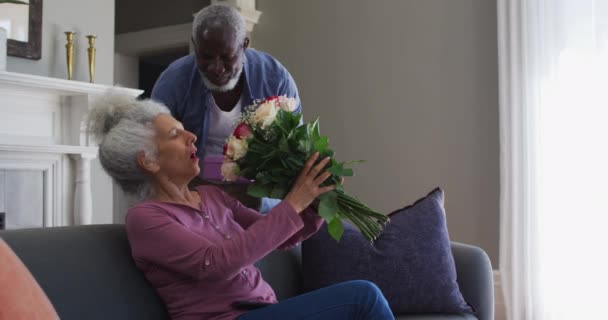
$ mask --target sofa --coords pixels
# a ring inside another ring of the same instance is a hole
[[[0,231],[0,237],[5,241],[28,268],[49,298],[62,320],[83,319],[144,320],[160,320],[169,319],[163,303],[135,265],[130,255],[130,249],[124,225],[90,225],[80,226],[10,230]],[[494,311],[492,270],[488,257],[482,249],[473,246],[452,242],[452,250],[456,265],[459,286],[466,301],[476,309],[476,315],[429,314],[425,315],[396,315],[396,319],[402,320],[427,319],[469,319],[492,320]],[[302,282],[300,248],[296,247],[290,250],[273,252],[257,264],[266,280],[274,288],[279,300],[299,294]]]

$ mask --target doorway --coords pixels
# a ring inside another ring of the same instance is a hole
[[[139,89],[145,91],[138,97],[141,99],[150,98],[153,87],[162,72],[174,61],[189,54],[189,47],[183,47],[160,53],[144,55],[139,58]]]

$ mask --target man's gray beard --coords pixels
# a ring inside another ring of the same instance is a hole
[[[235,88],[241,76],[243,68],[242,64],[241,66],[237,72],[234,77],[231,78],[227,84],[220,86],[213,84],[204,74],[204,73],[199,70],[199,73],[202,79],[204,84],[210,91],[219,92],[227,92]]]

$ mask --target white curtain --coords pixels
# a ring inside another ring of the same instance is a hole
[[[501,191],[500,269],[509,320],[608,319],[608,212],[608,0],[498,0],[498,20],[500,92]]]

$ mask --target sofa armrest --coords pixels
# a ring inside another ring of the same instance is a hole
[[[481,248],[456,242],[452,242],[451,247],[455,262],[457,273],[457,281],[464,298],[476,311],[476,315],[479,320],[494,320],[494,294],[493,273],[491,263],[489,257]]]

